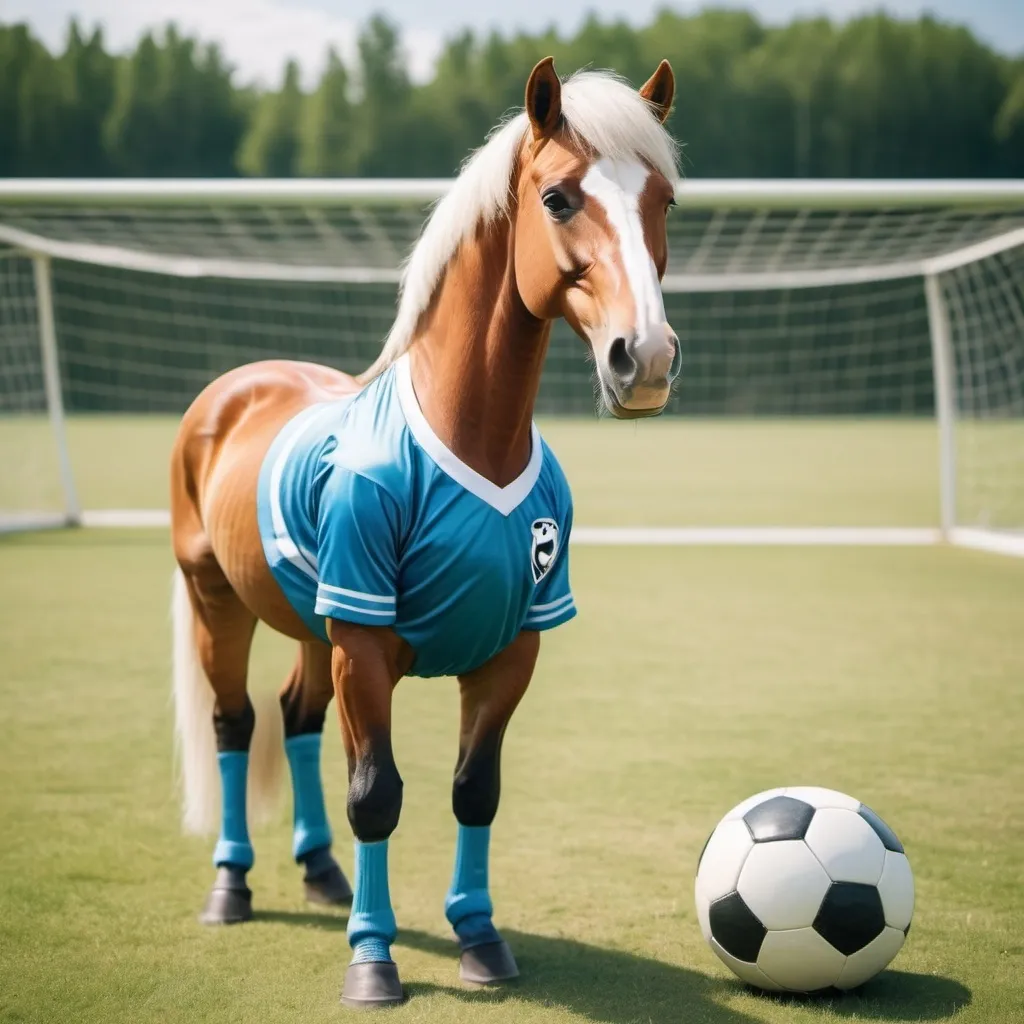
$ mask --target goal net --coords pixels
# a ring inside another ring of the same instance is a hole
[[[556,326],[537,409],[577,491],[577,518],[594,540],[929,542],[940,538],[1024,553],[1024,184],[1011,182],[864,182],[686,182],[670,225],[670,269],[664,283],[667,313],[682,342],[685,366],[666,417],[634,426],[593,424],[592,374],[581,343],[562,325]],[[0,191],[0,528],[63,522],[159,523],[165,519],[167,454],[177,418],[203,385],[234,365],[266,357],[305,358],[357,373],[372,361],[393,318],[400,269],[431,203],[448,187],[443,181],[7,182]]]

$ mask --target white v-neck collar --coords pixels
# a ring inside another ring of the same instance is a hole
[[[543,447],[536,424],[531,424],[531,454],[529,462],[521,475],[504,487],[499,487],[463,462],[437,437],[421,410],[412,381],[409,354],[405,353],[394,363],[399,402],[412,435],[422,448],[446,475],[505,516],[510,515],[530,494],[540,474],[543,461]]]

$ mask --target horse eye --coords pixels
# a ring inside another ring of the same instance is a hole
[[[677,206],[676,200],[673,195],[669,200],[667,204],[666,212],[669,212],[673,208]]]
[[[565,221],[575,212],[567,197],[560,191],[556,189],[549,189],[542,197],[542,201],[545,207],[556,221]]]

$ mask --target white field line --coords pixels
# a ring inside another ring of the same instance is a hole
[[[940,544],[943,539],[942,530],[931,527],[596,527],[576,526],[570,542],[582,546],[925,546]],[[81,526],[101,528],[167,528],[170,524],[169,511],[161,509],[87,510],[81,516]],[[948,539],[953,545],[1024,558],[1024,533],[1007,533],[969,528],[954,528]],[[21,514],[0,514],[0,533],[69,526],[66,516],[53,513],[25,513]]]
[[[571,542],[583,545],[688,546],[713,546],[730,545],[763,546],[781,545],[790,546],[914,546],[935,544],[941,540],[941,532],[936,528],[814,527],[682,527],[678,528],[642,527],[574,527]]]
[[[951,532],[950,541],[956,545],[995,553],[1020,557],[1024,557],[1024,534],[1020,533],[1011,534],[970,528],[954,528]]]
[[[916,546],[936,544],[942,539],[938,528],[808,527],[597,527],[576,526],[573,530],[571,542],[583,546],[697,546],[742,545],[842,546],[847,545],[876,546]],[[96,510],[83,513],[83,525],[93,527],[168,527],[170,520],[167,510],[147,509],[143,510]]]
[[[169,510],[157,509],[117,509],[115,510],[87,510],[82,513],[82,525],[88,527],[162,527],[166,528],[170,526],[170,515]]]
[[[57,513],[32,512],[22,513],[0,513],[0,534],[48,529],[57,529],[64,528],[74,525],[65,514]]]

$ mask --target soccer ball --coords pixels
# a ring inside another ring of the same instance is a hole
[[[707,841],[699,862],[695,885],[697,913],[703,935],[720,959],[743,981],[765,990],[807,992],[828,988],[851,989],[878,974],[901,949],[910,926],[914,905],[914,880],[900,840],[874,812],[854,798],[832,790],[813,787],[790,787],[764,791],[735,806],[720,822]]]

